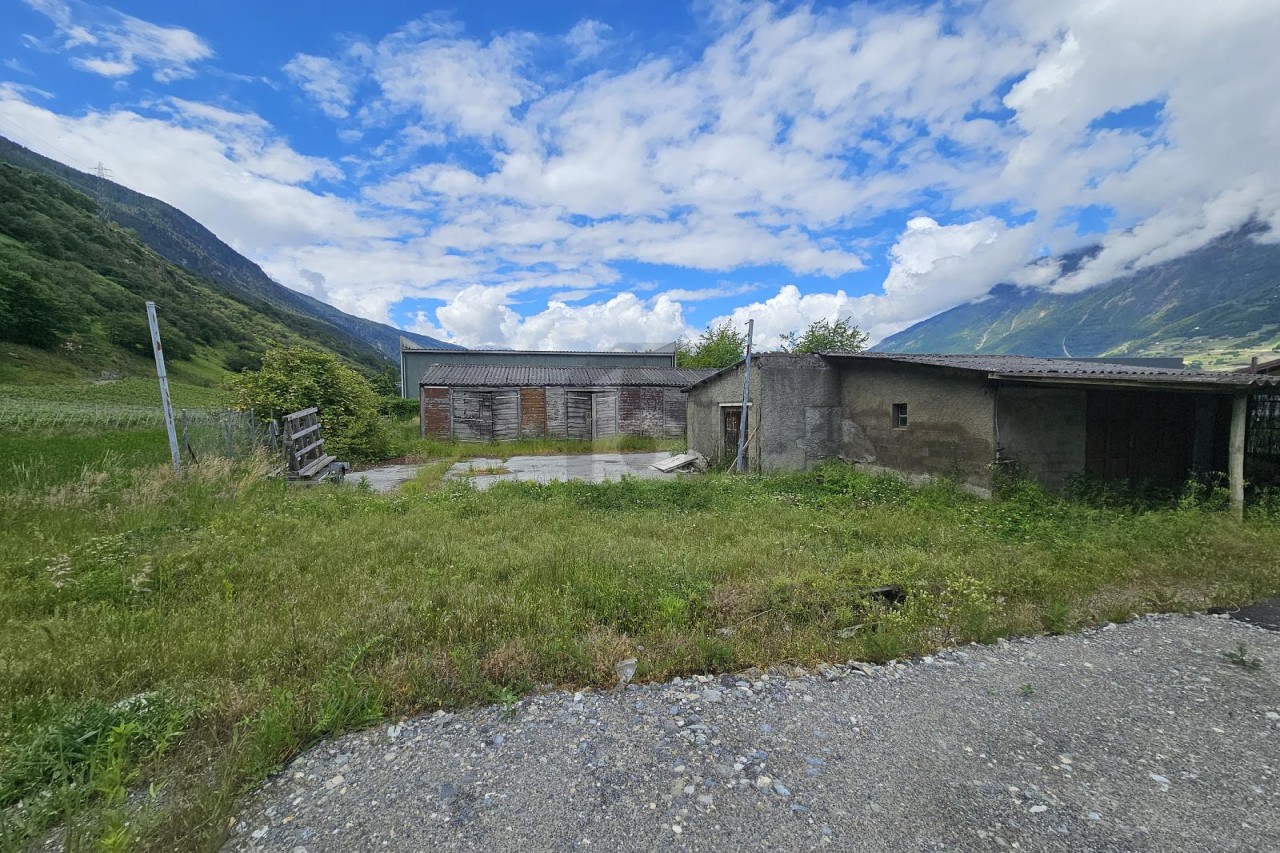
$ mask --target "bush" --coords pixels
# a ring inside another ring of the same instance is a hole
[[[283,414],[314,406],[318,409],[326,450],[340,459],[351,461],[376,461],[389,455],[390,438],[379,416],[379,399],[365,379],[333,355],[300,347],[272,349],[263,355],[261,368],[256,371],[246,371],[229,378],[226,383],[236,407]]]

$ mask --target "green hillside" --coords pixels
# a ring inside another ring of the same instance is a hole
[[[389,365],[374,349],[317,321],[287,312],[269,303],[227,295],[207,280],[170,263],[142,244],[134,233],[98,216],[95,202],[57,179],[0,164],[0,385],[52,385],[74,380],[145,376],[153,370],[144,302],[156,301],[167,355],[176,382],[193,386],[211,386],[229,370],[242,369],[269,346],[304,343],[329,349],[371,375],[387,370]]]
[[[1280,244],[1258,242],[1259,227],[1249,227],[1223,237],[1198,250],[1079,293],[1061,294],[997,284],[984,299],[953,308],[884,340],[875,348],[887,352],[940,352],[1011,354],[1057,357],[1142,356],[1177,356],[1210,369],[1246,365],[1253,354],[1271,360],[1280,348]],[[1080,261],[1086,251],[1064,259],[1068,267]]]
[[[259,306],[270,306],[276,320],[308,337],[322,330],[333,344],[340,344],[344,351],[355,353],[364,348],[372,351],[355,359],[367,363],[374,354],[391,363],[397,358],[401,336],[422,347],[456,348],[435,338],[409,333],[381,323],[349,315],[325,303],[276,283],[258,265],[241,255],[198,222],[173,206],[109,181],[79,171],[0,137],[0,162],[61,180],[91,196],[100,196],[103,211],[109,219],[135,232],[141,242],[167,261],[206,279],[216,289]]]

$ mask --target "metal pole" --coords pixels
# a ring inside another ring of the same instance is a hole
[[[175,426],[174,418],[156,312],[155,302],[147,301],[146,308],[155,361],[172,461],[178,478],[182,477],[181,459]]]
[[[232,428],[233,430],[232,419],[232,409],[226,409],[225,432],[226,455],[228,459],[234,458],[233,441]]]
[[[753,331],[754,319],[748,319],[748,326],[742,399],[740,414],[738,449],[735,465],[735,470],[742,472],[746,470],[746,449],[749,397],[749,389],[752,353]]]

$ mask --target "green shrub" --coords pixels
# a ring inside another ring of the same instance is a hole
[[[300,347],[272,349],[264,354],[260,370],[243,372],[228,379],[226,384],[236,407],[283,414],[311,407],[318,408],[326,450],[341,459],[352,461],[370,461],[385,458],[389,453],[390,437],[379,415],[379,400],[367,381],[354,370],[346,366],[334,355]]]

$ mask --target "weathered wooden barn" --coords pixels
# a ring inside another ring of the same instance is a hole
[[[667,367],[553,367],[520,365],[434,364],[419,379],[422,437],[455,438],[465,441],[513,440],[518,438],[537,437],[590,440],[622,435],[676,438],[685,436],[687,399],[681,389],[708,376],[716,371]]]
[[[1195,472],[1226,471],[1238,496],[1245,478],[1265,476],[1265,459],[1247,452],[1246,428],[1260,434],[1262,405],[1280,389],[1280,374],[1214,372],[1012,356],[824,353],[820,355],[765,354],[754,361],[750,383],[747,458],[752,471],[798,470],[825,460],[842,459],[873,470],[888,470],[911,476],[949,476],[977,493],[989,493],[995,472],[1001,465],[1014,465],[1048,489],[1062,489],[1075,475],[1176,486]],[[735,450],[743,379],[741,362],[689,387],[688,449],[715,458]]]
[[[401,391],[405,399],[414,399],[419,393],[417,382],[425,370],[435,364],[561,367],[665,367],[674,368],[676,364],[675,342],[655,349],[606,351],[552,351],[437,349],[409,347],[402,338],[400,354]]]

